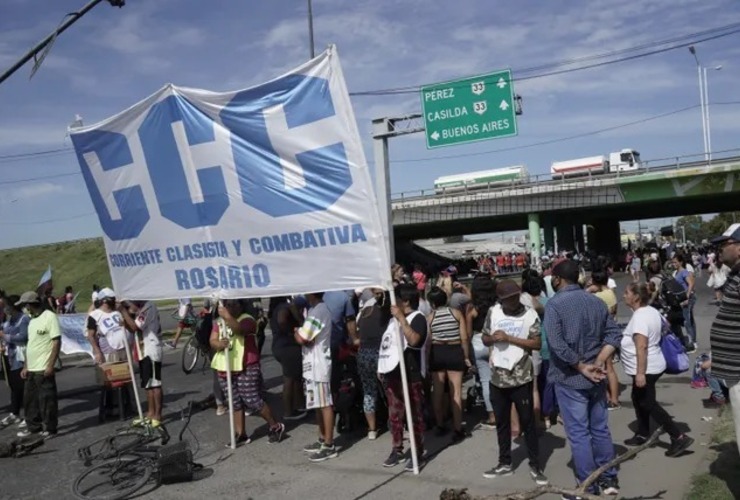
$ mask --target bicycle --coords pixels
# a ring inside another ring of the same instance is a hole
[[[154,480],[156,489],[159,485],[191,480],[194,471],[202,467],[192,461],[193,454],[187,441],[183,441],[184,432],[188,428],[192,414],[193,402],[190,402],[186,411],[182,411],[182,418],[185,422],[179,434],[178,443],[167,445],[170,436],[161,432],[161,426],[156,429],[145,427],[130,432],[120,432],[97,441],[77,451],[87,466],[97,460],[103,460],[78,475],[73,484],[72,491],[75,497],[81,500],[122,500],[130,497]],[[118,443],[117,438],[126,435],[130,443]],[[96,454],[91,451],[100,444],[104,448]],[[162,440],[161,445],[151,444],[158,439]],[[129,431],[134,429],[123,429]]]
[[[161,446],[166,446],[170,439],[170,436],[165,426],[161,425],[155,428],[145,424],[143,427],[125,427],[117,429],[114,434],[101,438],[86,446],[81,447],[77,450],[78,458],[82,461],[85,466],[89,467],[95,462],[107,460],[117,457],[131,451],[133,451],[143,446],[150,445],[159,439]]]
[[[185,374],[190,374],[197,364],[199,359],[202,358],[202,370],[206,369],[210,360],[210,347],[208,340],[212,325],[212,317],[210,315],[197,318],[195,324],[191,327],[193,334],[188,341],[185,346],[182,353],[182,369]]]

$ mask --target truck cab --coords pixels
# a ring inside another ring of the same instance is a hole
[[[640,156],[640,153],[633,149],[622,149],[621,151],[610,153],[609,164],[609,172],[614,173],[621,172],[636,171],[642,167]]]

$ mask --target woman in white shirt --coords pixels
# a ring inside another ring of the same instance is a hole
[[[650,434],[650,421],[651,417],[671,436],[671,444],[665,455],[671,457],[678,457],[693,443],[693,439],[679,430],[672,418],[656,400],[656,383],[666,369],[666,362],[663,356],[660,345],[662,336],[663,324],[660,314],[656,309],[648,305],[650,295],[647,285],[632,283],[627,286],[623,297],[627,306],[634,311],[632,316],[623,333],[621,344],[621,359],[626,374],[632,377],[633,383],[631,396],[637,418],[638,428],[636,434],[624,443],[630,446],[638,446],[646,442]]]

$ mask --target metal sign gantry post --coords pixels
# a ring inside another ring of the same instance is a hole
[[[388,149],[388,138],[422,132],[425,130],[423,117],[421,113],[416,113],[400,117],[392,118],[381,118],[373,120],[373,132],[376,185],[376,194],[379,204],[382,227],[384,228],[384,237],[389,253],[391,263],[395,263],[395,253],[391,201],[390,173]]]

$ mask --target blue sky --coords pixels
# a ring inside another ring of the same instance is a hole
[[[121,111],[168,83],[219,91],[247,87],[277,76],[308,59],[306,5],[304,0],[275,0],[268,2],[180,0],[129,0],[122,10],[103,3],[59,37],[39,72],[29,81],[29,64],[0,86],[0,249],[101,235],[101,231],[72,151],[13,159],[9,155],[72,147],[64,131],[78,112],[88,125]],[[437,0],[314,0],[316,51],[336,43],[350,92],[437,82],[507,68],[517,69],[630,47],[740,21],[740,3],[736,0],[631,0],[574,0],[566,2],[467,0],[452,2]],[[699,104],[696,65],[686,48],[604,67],[515,83],[515,91],[524,97],[524,115],[519,118],[519,137],[427,151],[421,133],[393,140],[390,144],[392,192],[429,189],[437,176],[525,163],[531,173],[545,173],[552,161],[606,153],[628,147],[639,149],[645,160],[703,152],[699,108],[661,119],[584,138],[535,147],[524,146],[630,122]],[[85,0],[3,0],[0,10],[0,69],[8,66],[59,23],[63,15],[82,6]],[[710,73],[710,102],[736,101],[740,74],[740,38],[739,34],[697,45],[698,56],[706,66],[723,65],[722,70]],[[369,164],[373,164],[370,119],[420,111],[419,94],[352,98]],[[714,151],[740,147],[740,105],[716,105],[711,108],[712,140]],[[500,148],[519,148],[496,153]]]

